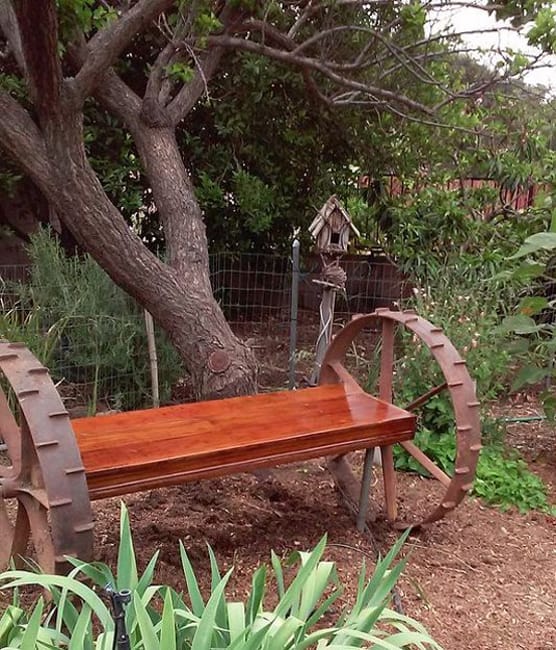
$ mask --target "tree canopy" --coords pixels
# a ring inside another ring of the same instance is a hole
[[[460,63],[470,49],[457,30],[432,30],[430,13],[461,2],[363,2],[355,0],[260,2],[252,0],[0,0],[0,26],[3,53],[0,80],[0,144],[14,169],[31,179],[46,201],[50,221],[60,222],[119,284],[149,310],[170,336],[192,373],[201,395],[253,390],[254,359],[230,331],[210,292],[207,244],[225,230],[227,245],[250,232],[263,245],[290,221],[276,216],[298,210],[308,196],[316,197],[323,181],[341,182],[355,144],[365,142],[352,163],[378,169],[412,155],[412,132],[451,124],[452,133],[475,136],[484,128],[475,102],[503,79],[510,78],[538,59],[518,53],[506,54],[497,70],[481,68],[472,74]],[[529,39],[548,50],[555,49],[556,31],[552,2],[529,0],[468,4],[513,20],[517,26],[533,21]],[[145,247],[145,235],[154,241],[164,235],[164,262]],[[158,222],[144,218],[156,212]]]

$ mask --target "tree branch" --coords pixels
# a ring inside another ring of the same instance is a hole
[[[21,37],[22,48],[26,66],[30,95],[40,120],[47,120],[60,111],[60,98],[62,74],[57,50],[58,44],[58,26],[55,0],[44,0],[40,2],[33,0],[16,0],[14,7]]]
[[[0,29],[7,41],[17,63],[21,71],[26,75],[26,68],[23,54],[20,34],[16,16],[12,4],[11,0],[0,0]]]
[[[50,184],[51,173],[50,175],[51,164],[48,157],[44,140],[37,126],[27,111],[13,98],[6,92],[0,89],[0,113],[3,117],[0,121],[0,145],[18,165],[21,169],[29,175],[40,188]]]
[[[168,113],[172,124],[177,125],[192,108],[197,101],[207,90],[207,83],[216,70],[224,52],[224,48],[220,47],[216,47],[213,49],[209,50],[202,61],[197,61],[196,73],[192,81],[183,85],[168,106]]]
[[[83,102],[105,73],[117,59],[120,54],[135,36],[146,28],[151,21],[174,4],[174,0],[140,0],[124,13],[117,20],[95,34],[90,40],[88,44],[89,53],[75,79],[74,85],[79,99]]]
[[[430,108],[402,94],[351,79],[334,72],[322,61],[309,57],[295,55],[293,52],[285,51],[263,44],[240,38],[224,35],[208,37],[208,43],[225,48],[247,51],[258,54],[301,68],[317,71],[340,87],[351,89],[367,95],[377,101],[371,102],[380,105],[393,103],[402,105],[409,109],[426,114],[433,114]]]
[[[100,82],[93,91],[93,96],[111,112],[115,114],[131,130],[137,126],[142,103],[141,100],[113,70],[109,69],[104,74]],[[68,49],[70,63],[76,68],[81,67],[88,56],[87,44],[84,35],[80,33],[76,35],[75,39]]]

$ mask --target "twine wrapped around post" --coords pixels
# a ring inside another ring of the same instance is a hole
[[[320,317],[319,335],[317,340],[314,366],[310,382],[312,386],[318,383],[322,362],[327,348],[330,342],[332,335],[336,294],[341,291],[345,291],[345,285],[347,277],[345,270],[339,264],[339,256],[329,262],[321,253],[321,258],[323,265],[320,279],[313,281],[323,287],[321,301],[319,309]]]

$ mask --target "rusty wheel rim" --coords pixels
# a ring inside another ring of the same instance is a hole
[[[11,557],[17,564],[26,554],[30,542],[33,546],[37,561],[43,570],[49,572],[62,572],[66,567],[65,555],[72,555],[88,561],[92,555],[92,517],[84,469],[67,412],[46,368],[22,345],[0,341],[0,373],[10,386],[17,404],[14,414],[9,407],[7,395],[0,389],[0,436],[6,444],[9,463],[0,468],[0,568],[6,567]]]
[[[394,347],[395,328],[403,328],[411,333],[428,348],[444,377],[444,382],[427,389],[409,405],[397,404],[411,412],[415,412],[434,396],[445,390],[450,394],[455,422],[456,442],[456,457],[452,476],[448,475],[424,454],[413,441],[400,443],[443,487],[443,495],[423,518],[407,519],[396,522],[396,527],[418,526],[434,522],[444,517],[461,503],[472,486],[481,445],[479,403],[476,396],[474,383],[469,374],[465,363],[454,346],[439,328],[410,311],[401,312],[380,309],[369,315],[356,316],[333,340],[322,364],[320,383],[347,383],[353,385],[355,380],[343,364],[346,354],[357,336],[363,330],[378,325],[382,333],[378,396],[388,402],[393,403]],[[389,520],[397,520],[397,498],[392,448],[385,447],[381,449],[385,489],[386,510]]]

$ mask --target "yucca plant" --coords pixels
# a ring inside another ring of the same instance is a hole
[[[109,650],[114,647],[114,623],[110,609],[101,596],[106,584],[131,591],[131,601],[126,610],[125,623],[130,648],[137,650],[302,650],[309,649],[346,650],[359,647],[389,650],[403,648],[440,649],[419,623],[387,608],[391,592],[405,565],[405,559],[392,566],[406,536],[402,536],[386,556],[379,560],[372,576],[368,580],[364,564],[360,572],[355,603],[339,612],[338,601],[343,592],[333,562],[322,560],[327,541],[325,536],[311,552],[296,552],[283,563],[275,553],[271,553],[272,584],[279,602],[272,608],[265,607],[268,584],[266,566],[259,567],[253,575],[251,591],[245,602],[227,600],[225,590],[233,569],[222,576],[212,549],[208,547],[211,570],[211,592],[207,599],[203,597],[193,568],[184,546],[179,544],[186,589],[186,597],[170,587],[152,584],[158,553],[154,555],[142,575],[138,573],[127,511],[122,505],[119,550],[116,576],[105,564],[84,562],[69,558],[73,568],[68,576],[47,575],[29,571],[9,571],[0,575],[1,588],[14,590],[13,602],[0,618],[0,646],[4,648],[33,649],[60,648],[71,650]],[[18,588],[31,585],[42,587],[50,592],[53,604],[46,609],[41,597],[28,612],[18,601]],[[288,566],[296,566],[293,578],[287,582],[284,570]]]

